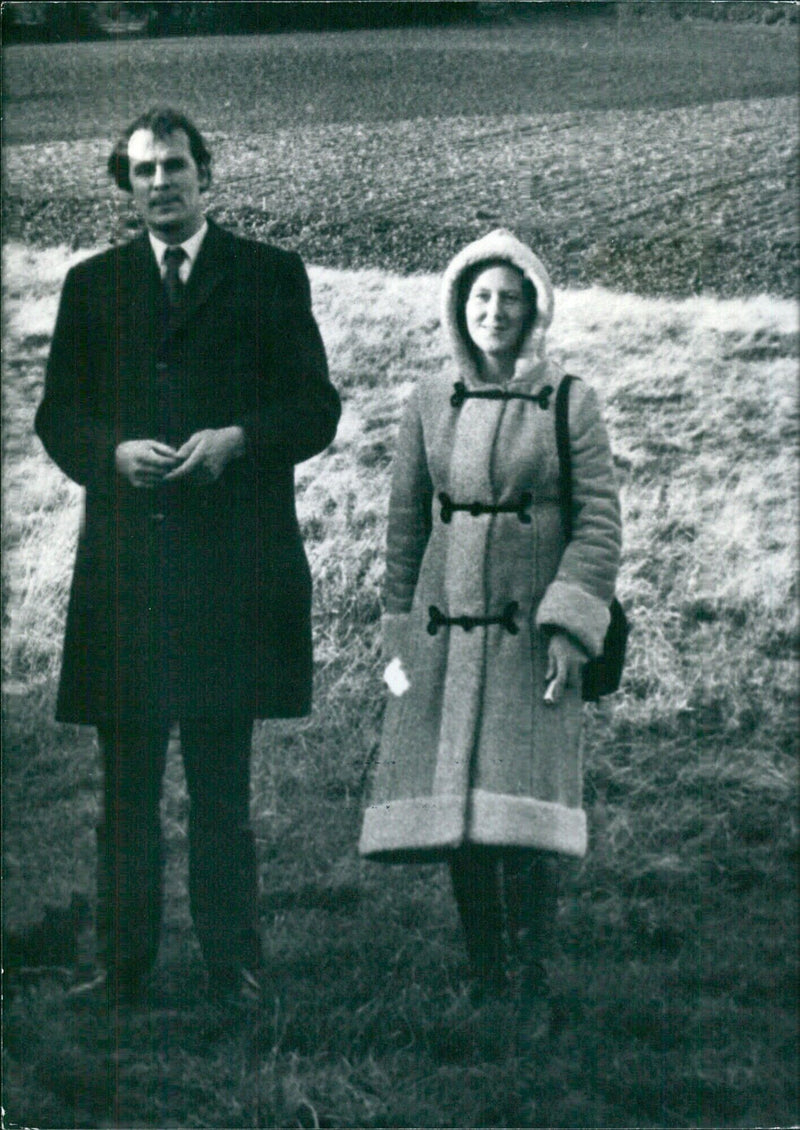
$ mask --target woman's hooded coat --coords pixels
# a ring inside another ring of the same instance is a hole
[[[509,232],[497,230],[460,251],[443,278],[442,322],[453,353],[454,368],[421,382],[411,395],[398,437],[390,501],[385,589],[384,648],[387,660],[399,656],[411,686],[403,695],[389,694],[380,749],[360,842],[361,854],[384,861],[434,858],[466,842],[537,848],[580,857],[586,850],[586,820],[582,807],[581,688],[569,685],[557,707],[543,703],[548,640],[553,628],[565,631],[593,657],[601,653],[618,566],[621,540],[619,505],[609,444],[594,391],[580,380],[570,388],[569,424],[573,474],[573,532],[566,545],[559,503],[559,470],[555,431],[555,392],[564,373],[545,356],[545,335],[553,316],[553,289],[543,264]],[[504,387],[483,382],[458,323],[459,279],[473,264],[499,258],[518,267],[536,288],[536,319],[521,343],[512,379]]]

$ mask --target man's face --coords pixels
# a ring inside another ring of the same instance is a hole
[[[201,194],[208,187],[210,179],[208,170],[199,170],[191,153],[189,138],[183,130],[176,130],[163,138],[155,137],[150,129],[139,129],[132,134],[128,143],[129,174],[134,204],[150,233],[168,243],[177,244],[183,242],[198,231],[204,221]]]

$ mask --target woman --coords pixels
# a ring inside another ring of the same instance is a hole
[[[505,230],[496,230],[459,252],[443,279],[442,322],[450,341],[455,369],[420,383],[410,398],[398,439],[389,512],[383,641],[390,689],[381,747],[360,842],[361,854],[382,862],[447,859],[473,971],[483,984],[500,986],[504,978],[503,932],[520,945],[526,992],[545,990],[545,961],[553,945],[559,857],[585,854],[586,823],[582,800],[580,669],[587,658],[601,653],[620,555],[620,516],[608,440],[594,392],[580,380],[569,391],[569,425],[573,473],[573,531],[566,545],[559,505],[559,470],[554,419],[555,393],[563,372],[545,356],[545,335],[553,316],[553,291],[546,269],[530,249]]]

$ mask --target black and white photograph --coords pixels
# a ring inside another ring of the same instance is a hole
[[[2,1116],[7,1130],[150,1130],[354,1127],[747,1128],[799,1125],[798,908],[800,700],[800,348],[800,4],[794,0],[175,0],[7,2],[2,8]]]

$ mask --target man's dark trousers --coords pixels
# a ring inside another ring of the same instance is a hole
[[[187,719],[180,722],[180,742],[189,800],[189,888],[191,913],[205,962],[212,977],[236,964],[255,970],[262,962],[258,928],[257,877],[253,837],[248,824],[250,751],[252,724],[250,719],[208,720]],[[138,984],[155,961],[160,933],[163,862],[159,803],[170,731],[168,725],[146,722],[99,729],[104,775],[103,819],[98,828],[98,936],[101,956],[110,974],[128,986]]]

